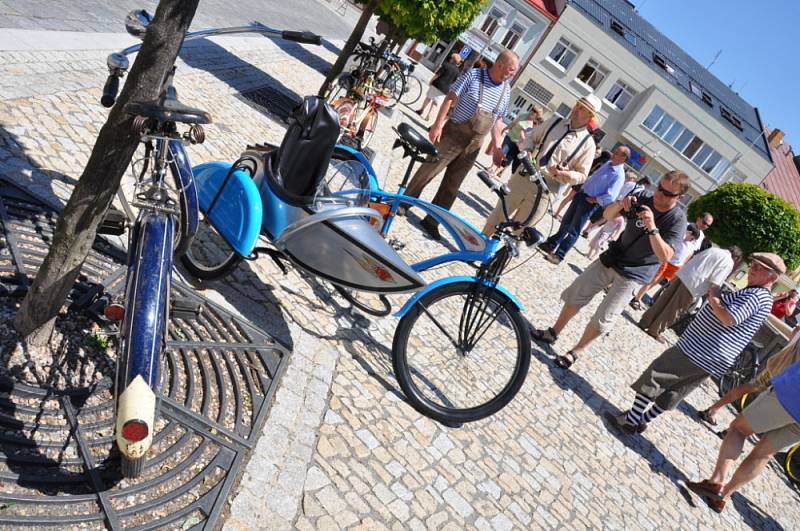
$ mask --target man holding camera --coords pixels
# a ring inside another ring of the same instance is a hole
[[[620,237],[567,288],[562,293],[563,306],[555,324],[547,329],[531,329],[532,339],[552,345],[567,323],[602,290],[608,287],[608,292],[587,325],[578,343],[565,354],[557,357],[555,361],[559,367],[566,369],[572,365],[587,346],[602,334],[610,330],[616,318],[627,304],[633,291],[651,279],[661,263],[670,260],[676,246],[684,236],[687,224],[686,212],[679,206],[679,200],[689,188],[689,178],[684,172],[670,171],[662,177],[654,194],[642,192],[627,196],[610,204],[604,211],[604,219],[611,220],[621,212],[629,218],[626,228]]]

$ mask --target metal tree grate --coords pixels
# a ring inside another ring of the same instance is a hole
[[[302,102],[300,98],[286,93],[286,89],[282,89],[270,86],[265,86],[260,88],[240,93],[238,97],[261,112],[265,112],[280,118],[283,122],[287,122],[288,117],[295,108],[299,106]]]
[[[121,477],[113,439],[113,361],[106,370],[109,375],[91,388],[62,391],[20,383],[8,374],[0,376],[0,527],[43,526],[124,529],[213,529],[218,523],[225,504],[262,429],[277,381],[285,369],[289,351],[251,324],[192,292],[190,287],[173,282],[173,296],[198,301],[203,308],[197,319],[187,320],[173,316],[162,371],[162,387],[154,443],[142,476],[132,481]],[[0,299],[6,319],[46,254],[57,215],[25,192],[0,181]],[[104,290],[113,293],[124,288],[124,271],[118,250],[98,242],[83,268],[81,280],[71,294],[73,305],[86,304]]]

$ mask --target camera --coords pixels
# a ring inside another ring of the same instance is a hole
[[[624,216],[628,219],[634,220],[638,218],[638,214],[644,211],[644,206],[637,203],[633,203],[630,210],[626,211],[623,211]]]

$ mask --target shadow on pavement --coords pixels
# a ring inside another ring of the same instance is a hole
[[[460,192],[458,194],[458,198],[477,213],[483,217],[486,218],[494,208],[494,206],[489,205],[483,198],[471,192],[468,193]]]
[[[551,374],[553,382],[563,390],[570,390],[583,401],[597,416],[601,418],[609,433],[619,440],[625,446],[638,454],[649,463],[652,471],[664,475],[681,490],[681,494],[687,499],[688,492],[682,485],[687,478],[654,444],[641,435],[631,435],[621,432],[615,427],[609,425],[603,417],[604,412],[610,412],[615,415],[621,412],[604,397],[596,392],[591,384],[576,372],[561,369],[555,365],[552,359],[556,353],[550,346],[533,343],[532,355],[548,368]]]

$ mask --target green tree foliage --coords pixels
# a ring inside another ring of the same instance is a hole
[[[429,44],[433,43],[439,40],[452,40],[469,27],[480,12],[482,6],[486,4],[487,0],[379,0],[377,12],[383,21],[396,28],[402,36]]]
[[[690,203],[688,210],[689,219],[693,220],[702,212],[708,211],[713,215],[715,220],[712,226],[706,230],[706,236],[720,246],[737,245],[747,254],[754,252],[772,252],[782,256],[789,270],[793,270],[800,266],[800,212],[788,202],[754,184],[742,183],[728,183]]]

